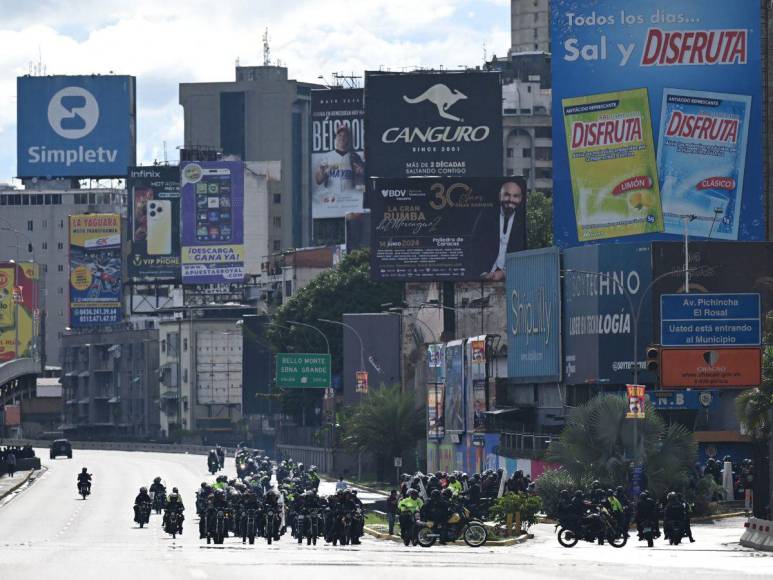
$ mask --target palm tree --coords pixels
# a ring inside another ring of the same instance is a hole
[[[356,406],[344,421],[343,427],[345,444],[349,447],[362,451],[373,453],[377,459],[379,481],[383,479],[390,461],[395,457],[402,457],[404,452],[413,448],[417,442],[425,437],[425,409],[417,406],[413,393],[401,391],[399,385],[373,390]]]
[[[750,389],[743,392],[736,398],[736,411],[739,419],[746,432],[755,440],[759,442],[767,440],[771,430],[771,420],[770,413],[773,408],[773,347],[767,346],[763,351],[762,374],[762,385],[758,388]],[[766,337],[766,343],[772,337]]]
[[[680,488],[686,483],[689,469],[697,459],[697,447],[689,430],[678,424],[666,424],[648,401],[645,407],[646,419],[630,420],[625,418],[628,407],[625,398],[615,395],[603,395],[594,398],[586,404],[572,410],[559,440],[551,445],[549,458],[561,464],[571,475],[576,482],[597,479],[606,485],[626,485],[630,474],[630,465],[638,460],[644,464],[650,490],[658,494],[670,489]],[[634,431],[634,421],[636,421],[636,435]]]

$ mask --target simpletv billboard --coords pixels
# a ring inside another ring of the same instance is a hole
[[[135,164],[136,150],[135,109],[135,78],[128,76],[83,76],[17,77],[17,172],[19,177],[121,177],[126,175],[128,167]]]
[[[666,239],[683,234],[683,215],[695,216],[689,225],[689,235],[724,240],[764,240],[765,233],[762,174],[762,81],[760,3],[755,1],[729,2],[722,0],[655,0],[643,4],[624,0],[604,0],[583,4],[570,0],[551,1],[552,42],[554,185],[554,230],[556,243],[562,247],[638,235],[636,241]]]

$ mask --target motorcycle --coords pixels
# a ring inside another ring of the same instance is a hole
[[[207,500],[205,496],[198,491],[196,494],[196,512],[199,517],[203,517],[203,515],[206,511],[207,504]]]
[[[679,545],[684,537],[686,537],[686,531],[682,521],[678,520],[666,520],[663,524],[664,538],[669,540],[670,545]]]
[[[210,522],[208,519],[207,544],[213,543],[216,544],[223,544],[224,539],[227,535],[226,522],[226,514],[224,508],[218,508]]]
[[[440,526],[433,522],[417,522],[419,529],[417,533],[417,543],[423,547],[431,547],[437,540],[454,541],[462,538],[469,547],[479,547],[485,544],[488,538],[488,533],[482,522],[472,517],[467,508],[462,508],[461,513],[454,514],[446,525]]]
[[[152,508],[157,514],[161,514],[163,509],[166,504],[166,495],[164,491],[153,492]]]
[[[350,511],[345,513],[338,515],[335,522],[330,540],[335,547],[339,541],[342,546],[348,545],[352,538],[352,525],[353,515]]]
[[[135,506],[135,517],[134,521],[139,524],[139,528],[143,528],[145,524],[149,523],[149,521],[151,510],[151,504],[147,502],[143,502]]]
[[[78,485],[78,491],[81,496],[84,501],[89,494],[90,496],[90,485],[86,482],[79,482]]]
[[[172,535],[173,539],[175,539],[177,534],[182,532],[180,521],[180,515],[175,511],[168,511],[166,515],[165,520],[164,531],[168,534]]]
[[[264,513],[264,518],[263,533],[268,545],[271,545],[273,540],[279,539],[278,527],[279,525],[279,518],[274,508],[267,508]]]
[[[208,469],[211,475],[214,475],[219,469],[219,462],[218,460],[214,458],[210,458],[209,460],[208,458]]]
[[[592,512],[585,515],[577,525],[565,526],[560,522],[557,526],[557,538],[560,545],[567,548],[573,547],[581,540],[593,543],[606,540],[611,545],[616,548],[620,548],[626,545],[627,537],[624,530],[620,530],[609,513],[604,507],[597,512]]]
[[[661,536],[656,521],[643,521],[639,527],[638,525],[639,530],[638,537],[639,541],[646,540],[648,547],[654,547],[654,540]]]
[[[258,513],[256,509],[250,507],[243,515],[241,528],[242,544],[249,540],[249,544],[254,544],[257,528],[257,517]]]
[[[417,535],[417,530],[419,518],[418,513],[407,512],[399,513],[400,534],[405,546],[408,546],[412,544],[415,546],[418,542]]]

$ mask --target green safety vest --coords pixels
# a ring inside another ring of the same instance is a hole
[[[615,496],[610,496],[608,499],[613,512],[622,512],[623,510],[622,504],[620,502]]]
[[[452,491],[454,496],[458,495],[461,493],[462,489],[462,484],[458,481],[454,481],[456,482],[450,482],[448,485],[448,489],[449,487]]]
[[[420,499],[415,499],[408,497],[401,500],[398,504],[398,510],[402,512],[403,511],[407,511],[411,513],[415,513],[421,509],[423,505],[423,501]]]

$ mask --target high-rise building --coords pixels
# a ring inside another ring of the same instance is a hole
[[[60,366],[61,334],[69,324],[68,304],[69,294],[69,279],[68,216],[81,213],[125,213],[125,190],[111,189],[55,189],[27,190],[8,189],[0,191],[0,258],[35,262],[39,265],[43,311],[44,340],[43,345],[46,364],[52,366]]]
[[[511,46],[510,53],[539,51],[544,52],[550,52],[550,5],[549,0],[511,0]]]
[[[184,83],[179,86],[179,99],[184,111],[184,140],[186,150],[217,149],[225,156],[233,156],[245,161],[279,161],[281,165],[281,176],[279,189],[282,193],[277,213],[271,217],[272,223],[282,234],[271,247],[276,250],[309,245],[311,230],[310,177],[311,89],[318,86],[289,79],[287,69],[279,66],[262,66],[246,67],[236,66],[234,82]]]

